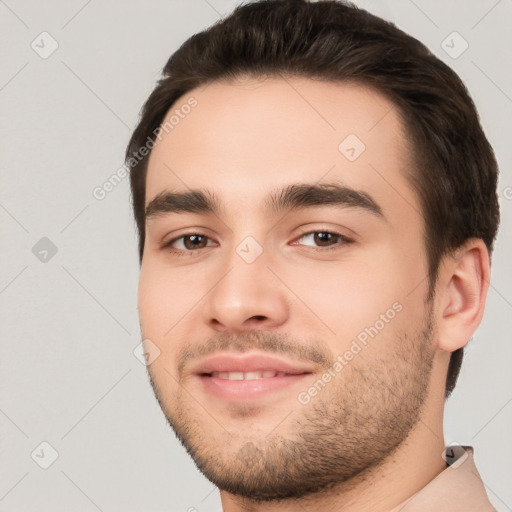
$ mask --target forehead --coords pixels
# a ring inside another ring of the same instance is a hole
[[[409,150],[399,113],[393,103],[377,92],[358,84],[332,83],[302,78],[253,78],[234,82],[217,82],[192,90],[177,101],[163,120],[172,120],[171,128],[157,141],[149,160],[146,190],[146,204],[163,190],[184,191],[191,189],[209,189],[218,197],[242,205],[273,189],[296,183],[320,183],[324,180],[336,181],[353,188],[370,192],[375,196],[388,196],[387,200],[397,199],[397,195],[407,202],[416,202],[406,178]],[[196,107],[182,109],[192,98]]]

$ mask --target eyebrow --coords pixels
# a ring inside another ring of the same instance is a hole
[[[294,184],[270,193],[265,200],[265,206],[272,214],[277,214],[286,210],[298,210],[304,208],[323,206],[337,206],[363,209],[378,217],[384,218],[382,210],[378,204],[368,193],[336,184]],[[146,219],[170,213],[210,213],[220,215],[220,205],[214,194],[206,190],[191,190],[187,192],[177,192],[163,191],[151,200],[146,208]]]
[[[196,190],[192,190],[188,192],[177,192],[163,191],[156,196],[150,201],[145,210],[146,219],[171,213],[211,213],[218,214],[220,209],[218,202],[214,195],[210,191]]]

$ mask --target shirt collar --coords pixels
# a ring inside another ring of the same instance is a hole
[[[474,462],[472,446],[451,445],[446,447],[442,455],[447,464],[447,468],[440,473],[422,489],[396,507],[391,512],[492,512],[496,510],[489,501],[482,481]]]

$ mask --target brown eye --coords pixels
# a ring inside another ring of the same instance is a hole
[[[194,252],[207,247],[211,247],[217,245],[207,236],[200,233],[191,233],[175,238],[164,244],[163,248],[175,254],[184,254]]]
[[[322,248],[329,249],[335,249],[353,243],[353,240],[339,233],[326,231],[312,231],[302,235],[294,245],[303,245],[318,249]]]
[[[319,246],[328,246],[339,241],[340,236],[332,233],[326,232],[317,232],[315,233],[314,234],[314,242]]]
[[[349,242],[350,240],[342,235],[338,233],[332,233],[329,231],[310,231],[312,232],[306,233],[299,238],[299,241],[304,245],[315,247],[329,247],[340,243],[341,242]]]
[[[186,249],[191,250],[202,248],[207,246],[208,237],[201,235],[187,235],[183,237],[183,244]]]

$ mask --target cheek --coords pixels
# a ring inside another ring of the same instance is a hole
[[[417,258],[403,258],[395,247],[382,245],[376,250],[360,253],[343,261],[316,263],[309,268],[289,268],[281,274],[300,300],[297,304],[297,311],[305,308],[304,313],[317,322],[312,328],[326,333],[331,340],[334,332],[339,344],[349,341],[376,322],[381,326],[380,316],[385,314],[386,326],[386,330],[403,328],[404,310],[411,319],[421,318],[424,310],[423,297],[427,290],[425,272]]]
[[[197,282],[192,285],[187,273],[169,269],[151,262],[143,263],[140,274],[138,292],[138,304],[140,321],[143,335],[147,337],[153,336],[159,339],[163,338],[176,322],[185,315],[187,311],[193,306],[194,293],[193,288],[199,286]]]
[[[138,306],[140,322],[143,336],[151,338],[161,332],[163,320],[165,317],[165,311],[168,307],[167,302],[169,299],[163,279],[158,279],[156,274],[149,269],[147,264],[142,266],[139,279],[138,294]]]
[[[202,299],[212,285],[204,272],[198,272],[191,267],[171,268],[160,262],[149,259],[143,263],[140,274],[138,290],[138,308],[142,337],[150,339],[160,349],[160,356],[151,366],[150,370],[160,375],[163,366],[174,375],[174,360],[177,352],[190,338],[191,332],[199,339],[208,335],[208,332],[203,333],[202,328],[198,321],[198,314],[203,306]]]
[[[167,268],[146,260],[141,267],[138,290],[138,307],[141,330],[143,339],[149,339],[159,350],[158,356],[147,368],[149,374],[164,407],[169,407],[179,390],[178,378],[175,361],[177,351],[180,347],[179,342],[185,338],[182,331],[195,302],[190,293],[190,285],[186,287],[186,280],[182,273]]]
[[[175,317],[180,304],[178,298],[182,297],[181,293],[177,293],[177,288],[175,283],[171,283],[165,272],[152,269],[150,265],[142,266],[139,281],[138,299],[139,317],[143,337],[151,339],[161,346],[166,336],[166,334],[176,321]]]

